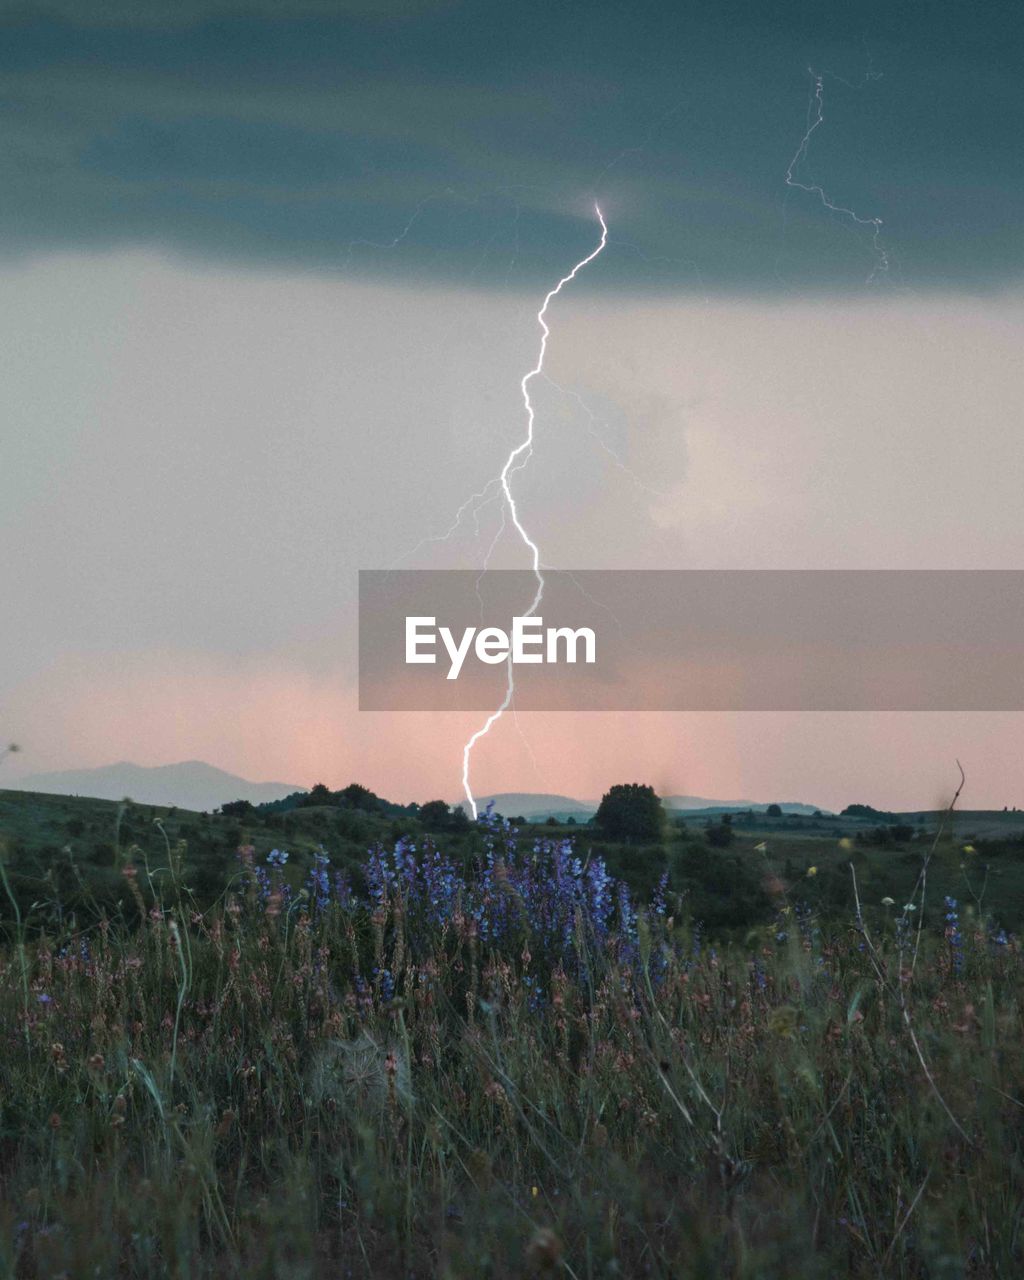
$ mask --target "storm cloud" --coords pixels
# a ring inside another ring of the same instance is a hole
[[[0,8],[0,111],[2,115],[0,234],[9,254],[71,246],[152,245],[200,258],[501,287],[533,285],[573,252],[593,199],[601,199],[615,224],[612,250],[592,284],[687,292],[858,288],[872,272],[870,236],[802,192],[787,189],[783,178],[805,130],[813,69],[825,76],[826,117],[800,174],[866,217],[880,217],[893,266],[885,286],[987,289],[1020,277],[1023,251],[1018,229],[1024,170],[1014,162],[1022,116],[1021,35],[997,7],[947,3],[916,7],[733,3],[713,6],[521,3],[308,0],[292,5],[223,0],[82,5],[48,0]]]

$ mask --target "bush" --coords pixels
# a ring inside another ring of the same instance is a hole
[[[709,823],[705,830],[705,837],[709,845],[718,849],[728,848],[733,844],[735,837],[731,824],[724,822],[718,823]]]
[[[684,894],[685,909],[690,918],[711,930],[731,930],[744,929],[769,920],[773,905],[761,885],[760,871],[739,855],[723,853],[703,843],[690,843],[675,852],[671,865],[671,881],[673,889]]]

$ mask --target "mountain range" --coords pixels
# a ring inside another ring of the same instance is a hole
[[[119,800],[128,797],[137,803],[177,807],[201,812],[212,810],[229,801],[243,799],[258,804],[280,799],[295,792],[308,789],[296,785],[273,782],[255,783],[200,761],[187,762],[151,767],[122,762],[96,768],[37,774],[20,778],[12,789],[64,795],[79,795],[98,799]]]
[[[229,801],[245,799],[256,805],[276,800],[308,788],[280,782],[252,782],[199,760],[151,767],[123,762],[95,768],[36,774],[20,778],[11,789],[113,800],[129,798],[138,803],[171,806],[197,811],[210,811]],[[559,794],[537,793],[501,793],[478,797],[478,806],[481,810],[492,800],[496,811],[506,816],[523,816],[534,821],[552,816],[564,821],[570,817],[582,822],[594,816],[599,802]],[[767,803],[744,800],[722,800],[696,796],[674,795],[662,798],[665,808],[676,811],[765,811]],[[779,802],[783,812],[811,815],[817,807],[799,802]]]
[[[595,814],[599,804],[598,800],[586,801],[558,794],[518,793],[499,793],[476,798],[478,807],[482,811],[492,800],[495,811],[507,817],[522,816],[531,820],[543,819],[552,816],[564,821],[570,817],[584,822]],[[756,812],[765,812],[769,803],[744,800],[724,800],[695,796],[673,795],[661,798],[665,808],[673,811],[732,812],[750,809]],[[778,802],[784,813],[807,815],[828,811],[816,806],[800,802]],[[455,801],[463,807],[467,807],[464,801]]]

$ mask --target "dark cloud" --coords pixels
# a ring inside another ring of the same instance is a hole
[[[73,26],[142,27],[169,29],[197,25],[223,18],[250,20],[289,18],[293,19],[353,17],[382,22],[400,20],[451,8],[458,0],[90,0],[87,4],[77,0],[0,0],[0,14],[17,18],[57,18]]]
[[[1024,255],[1018,220],[1024,177],[1016,156],[1024,99],[1018,74],[1020,35],[996,10],[949,3],[900,13],[872,6],[603,4],[342,0],[73,3],[0,4],[1,233],[9,251],[147,243],[209,258],[492,284],[534,283],[586,242],[591,202],[600,197],[613,221],[613,246],[593,282],[693,290],[770,290],[858,285],[874,267],[870,234],[783,181],[806,124],[812,66],[826,73],[826,115],[801,174],[865,217],[881,217],[893,284],[987,288],[1018,280]]]

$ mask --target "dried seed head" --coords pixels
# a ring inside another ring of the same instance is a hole
[[[541,1228],[536,1231],[527,1248],[527,1259],[531,1265],[543,1271],[554,1270],[560,1261],[563,1249],[561,1242],[555,1233],[549,1228]]]
[[[219,1138],[225,1137],[230,1131],[236,1120],[236,1116],[233,1110],[225,1110],[222,1114],[221,1118],[215,1131],[215,1135]]]

